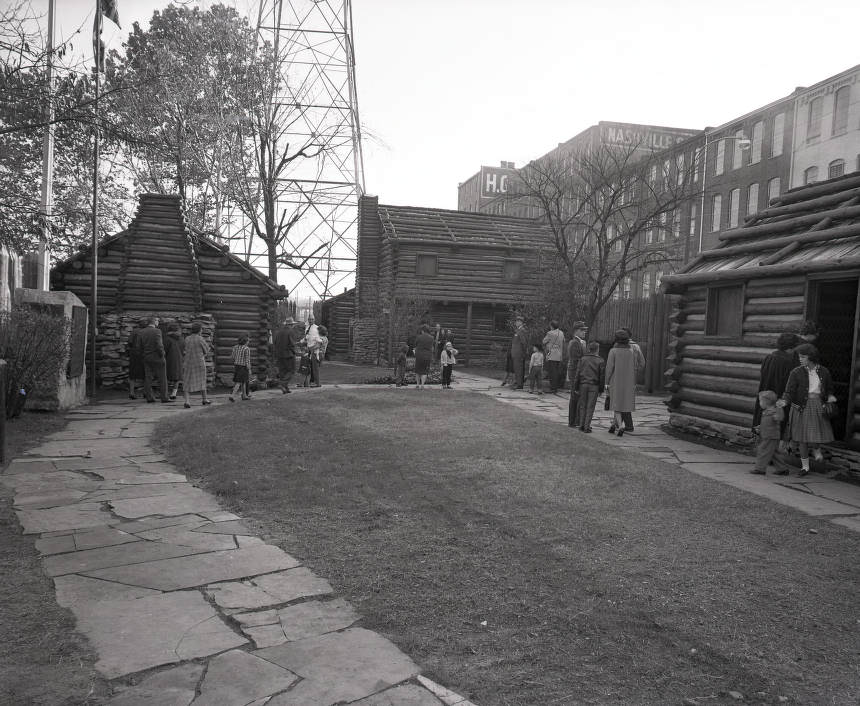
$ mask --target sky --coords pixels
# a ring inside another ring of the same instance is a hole
[[[524,164],[601,120],[701,129],[720,124],[860,63],[856,32],[860,22],[860,2],[848,0],[755,0],[714,2],[661,0],[615,0],[353,0],[357,90],[363,134],[366,191],[389,204],[457,208],[457,186],[486,165],[497,165],[502,160]],[[95,0],[58,0],[58,33],[65,38],[83,26],[74,43],[89,48]],[[106,21],[105,38],[109,48],[119,49],[134,20],[146,26],[153,11],[168,4],[159,0],[117,0],[122,31]],[[252,0],[226,0],[246,13],[253,5]],[[47,11],[47,0],[30,0],[35,10]]]

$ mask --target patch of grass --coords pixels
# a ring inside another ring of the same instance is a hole
[[[84,638],[74,631],[75,621],[71,613],[57,605],[52,581],[45,576],[31,535],[24,536],[12,507],[12,494],[0,484],[0,625],[0,704],[16,705],[100,704],[109,689],[93,670],[95,656]],[[66,422],[59,415],[27,412],[7,423],[7,458],[12,458],[38,442],[40,437],[62,428]]]
[[[860,689],[857,634],[858,536],[844,529],[634,453],[611,449],[589,438],[481,396],[455,390],[446,394],[363,389],[284,397],[231,408],[162,423],[155,436],[174,464],[223,494],[224,503],[246,516],[264,537],[302,559],[356,606],[365,626],[385,634],[418,662],[425,674],[483,704],[669,704],[699,698],[703,704],[732,703],[728,690],[743,692],[747,703],[776,703],[782,694],[792,703],[853,704]]]

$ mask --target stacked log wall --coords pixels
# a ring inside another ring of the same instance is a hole
[[[117,305],[118,277],[124,255],[124,239],[120,238],[99,247],[98,280],[98,316],[114,311]],[[73,292],[89,310],[91,303],[92,260],[89,252],[84,252],[51,271],[51,289]]]
[[[785,331],[796,331],[804,319],[806,283],[803,277],[752,280],[744,283],[743,317],[740,337],[730,338],[705,335],[708,286],[688,286],[671,315],[673,338],[670,348],[667,389],[671,392],[670,407],[670,424],[685,430],[718,437],[736,444],[749,446],[754,442],[750,430],[763,358],[775,349],[778,336]]]
[[[328,350],[331,355],[343,357],[350,355],[350,321],[355,315],[355,291],[354,289],[322,303],[322,315],[321,320],[328,330],[329,343]]]

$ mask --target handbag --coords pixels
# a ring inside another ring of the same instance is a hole
[[[825,417],[830,418],[835,418],[838,414],[838,407],[836,403],[832,402],[824,402],[822,405],[822,410]]]

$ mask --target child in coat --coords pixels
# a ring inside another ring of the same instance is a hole
[[[756,461],[755,468],[750,472],[754,474],[766,475],[768,467],[772,462],[780,440],[781,421],[784,417],[783,409],[776,406],[778,397],[776,392],[769,390],[765,390],[758,393],[759,404],[762,410],[760,424],[758,428],[759,438],[756,450]],[[777,474],[784,475],[788,471],[780,470]]]
[[[573,386],[573,392],[579,393],[580,417],[580,430],[588,433],[592,432],[591,424],[598,396],[605,383],[605,362],[599,355],[599,342],[593,341],[588,344],[586,353],[580,360]]]
[[[231,358],[234,365],[234,385],[229,398],[231,402],[235,401],[234,396],[241,390],[242,395],[241,399],[246,400],[251,398],[248,392],[248,385],[250,378],[250,371],[251,361],[247,335],[240,335],[236,344],[232,349],[231,354]]]
[[[532,395],[537,387],[537,394],[543,395],[542,384],[542,377],[544,361],[543,346],[539,343],[533,344],[531,357],[529,363],[528,373],[529,387],[529,393]]]
[[[409,351],[409,348],[407,344],[401,344],[398,355],[395,361],[394,374],[396,387],[401,387],[406,386],[405,379],[407,363],[407,355]]]
[[[451,389],[451,379],[453,367],[456,363],[455,355],[459,352],[454,348],[452,343],[447,342],[442,350],[440,357],[440,362],[442,369],[442,389]]]

